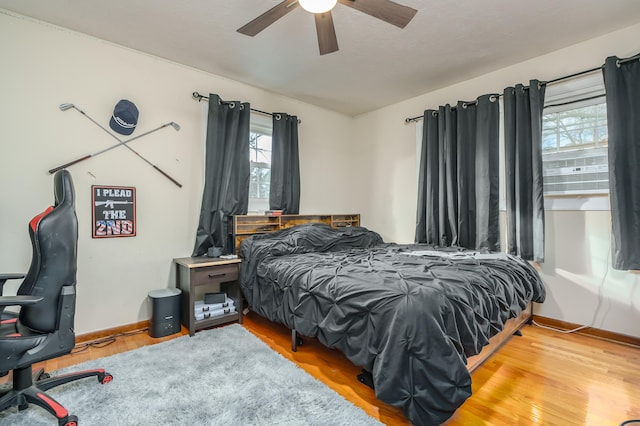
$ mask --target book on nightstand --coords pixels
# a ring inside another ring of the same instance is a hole
[[[227,297],[226,293],[222,292],[218,292],[214,293],[205,293],[204,296],[204,303],[207,304],[224,303],[227,298]]]

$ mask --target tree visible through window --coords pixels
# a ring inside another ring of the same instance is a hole
[[[258,131],[252,129],[249,142],[250,146],[250,178],[249,201],[249,210],[254,212],[268,210],[269,208],[269,191],[270,183],[272,139],[270,134],[265,131]]]
[[[560,112],[545,114],[543,120],[544,133],[543,136],[543,150],[546,152],[558,152],[564,150],[595,148],[607,145],[608,138],[606,114],[606,103],[599,104]]]

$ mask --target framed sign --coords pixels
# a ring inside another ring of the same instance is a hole
[[[92,238],[128,237],[136,236],[136,191],[134,187],[105,186],[100,186],[92,185]]]

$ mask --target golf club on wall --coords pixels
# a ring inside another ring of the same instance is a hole
[[[52,174],[60,170],[68,167],[90,158],[95,157],[110,150],[121,146],[121,144],[116,144],[109,147],[91,154],[89,154],[77,159],[54,168],[49,170],[49,173]],[[174,127],[174,129],[179,130],[180,126],[174,122],[170,122],[156,128],[134,137],[127,140],[122,143],[127,144],[135,140],[168,126]]]
[[[166,173],[141,155],[131,147],[126,144],[168,126],[173,127],[176,131],[180,131],[180,126],[174,122],[170,122],[162,125],[156,128],[134,137],[126,141],[121,140],[110,132],[104,127],[90,117],[83,111],[71,103],[64,103],[59,106],[61,111],[66,111],[70,109],[75,109],[95,124],[112,137],[118,141],[118,144],[112,146],[92,154],[89,154],[65,164],[49,170],[49,173],[53,174],[57,171],[90,158],[94,157],[110,150],[120,146],[124,146],[148,164],[166,177],[179,187],[183,187],[180,183]]]

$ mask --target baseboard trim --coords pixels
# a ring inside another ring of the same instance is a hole
[[[576,331],[575,334],[585,335],[591,337],[627,345],[640,348],[640,338],[590,327]],[[534,315],[532,320],[541,325],[550,327],[565,331],[568,330],[572,330],[581,327],[582,325],[559,320],[542,316]]]
[[[111,337],[119,335],[123,333],[128,333],[132,332],[146,330],[149,326],[149,320],[146,320],[135,323],[116,327],[97,331],[84,334],[76,336],[76,344],[80,344]]]
[[[76,344],[80,344],[115,336],[120,334],[133,332],[148,329],[149,325],[149,320],[135,323],[88,333],[76,336]],[[575,332],[575,334],[579,334],[614,342],[628,345],[640,348],[640,338],[590,327]],[[533,320],[537,323],[541,325],[550,327],[565,331],[581,327],[581,325],[564,321],[537,315],[533,315]]]

